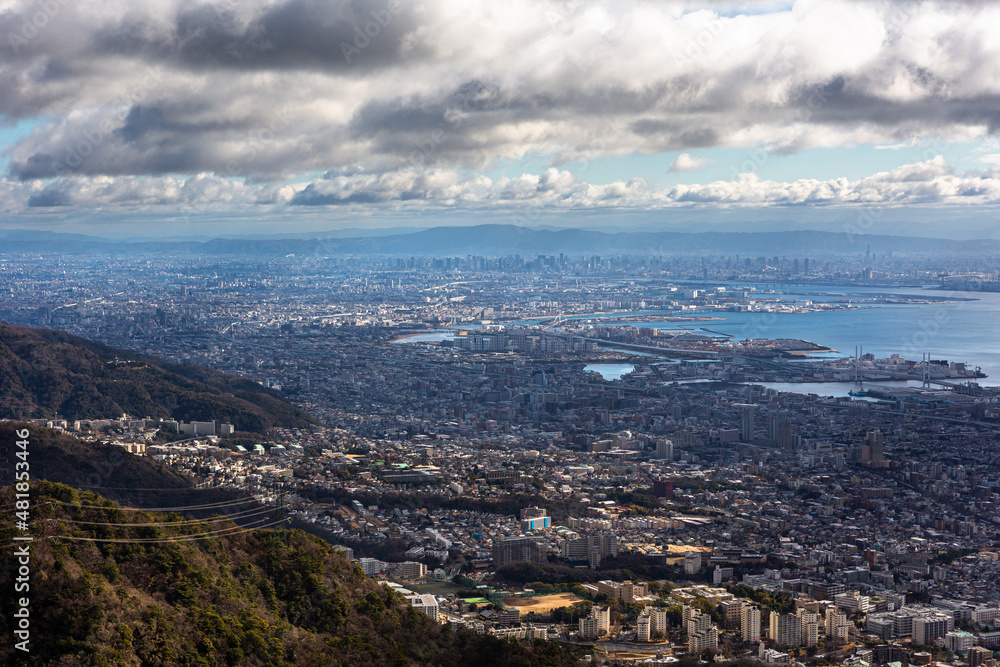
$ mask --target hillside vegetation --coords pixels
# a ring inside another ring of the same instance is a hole
[[[170,418],[185,420],[231,422],[238,431],[261,433],[274,426],[301,427],[317,423],[309,415],[281,399],[279,394],[255,382],[202,367],[173,364],[89,341],[58,331],[21,327],[0,323],[0,417],[23,419],[59,416],[69,420],[117,417],[124,413],[137,417]]]
[[[271,530],[246,531],[229,522],[187,523],[180,527],[153,525],[181,520],[178,515],[126,511],[99,495],[48,482],[32,483],[31,630],[31,663],[46,665],[456,665],[574,665],[576,658],[556,644],[541,641],[528,646],[441,626],[411,607],[401,596],[365,576],[360,569],[320,539],[292,529],[284,536]],[[14,595],[0,595],[0,616],[8,638],[13,631]],[[4,551],[0,588],[12,591],[15,570],[10,548]],[[0,643],[0,664],[15,664],[12,642]],[[189,541],[165,541],[228,528],[230,532]],[[0,543],[10,544],[15,530],[6,522],[0,529]],[[13,506],[13,490],[9,487],[0,492],[0,505]],[[66,536],[124,540],[120,542],[69,541]]]

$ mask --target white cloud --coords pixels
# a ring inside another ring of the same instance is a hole
[[[269,211],[314,210],[408,212],[456,211],[477,214],[515,214],[531,219],[535,214],[550,211],[584,211],[592,209],[651,210],[670,208],[722,208],[804,206],[827,207],[1000,204],[1000,170],[990,169],[958,176],[950,163],[940,156],[857,179],[771,181],[749,172],[732,179],[667,187],[636,178],[604,184],[584,182],[569,172],[549,169],[541,173],[493,179],[481,174],[446,169],[329,173],[325,177],[294,185],[264,183],[253,184],[203,173],[192,177],[74,176],[47,183],[0,180],[0,211],[11,213],[66,209],[188,212],[192,210]]]
[[[405,165],[434,170],[478,169],[528,155],[553,156],[552,165],[609,155],[698,151],[710,147],[759,147],[788,152],[810,147],[874,143],[890,147],[920,135],[942,141],[967,140],[1000,130],[999,5],[985,2],[867,2],[860,0],[799,0],[790,9],[781,4],[678,2],[620,4],[607,0],[567,3],[560,0],[511,0],[501,8],[489,1],[404,3],[367,37],[357,33],[388,7],[384,0],[247,0],[167,0],[129,5],[125,12],[94,0],[62,4],[29,38],[0,40],[0,120],[36,119],[42,123],[8,150],[12,178],[28,181],[65,174],[132,177],[211,173],[220,178],[247,177],[258,183],[363,163],[371,173],[392,172]],[[40,6],[31,0],[14,0],[0,14],[0,35],[19,34]],[[544,184],[565,194],[571,183]]]
[[[674,159],[669,168],[669,172],[688,172],[700,170],[712,164],[712,160],[701,157],[693,157],[688,153],[681,153]]]

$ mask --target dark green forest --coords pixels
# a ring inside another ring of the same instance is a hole
[[[175,527],[159,524],[182,521],[179,515],[126,510],[96,494],[49,482],[34,482],[32,486],[31,623],[31,664],[50,665],[446,665],[574,665],[576,657],[552,642],[521,644],[443,627],[409,605],[402,597],[371,579],[322,540],[293,529],[284,534],[272,530],[244,531],[231,522],[186,522]],[[16,570],[11,549],[4,549],[0,587],[11,591]],[[14,595],[0,596],[0,614],[7,636],[13,632]],[[16,664],[11,641],[0,646],[0,664]],[[10,544],[15,533],[8,523],[0,529],[0,543]],[[118,543],[69,541],[66,536],[124,540]],[[14,490],[8,486],[0,495],[0,505],[13,506]],[[168,541],[218,530],[230,531],[189,541]],[[138,523],[147,525],[122,527],[96,524]]]
[[[14,326],[0,323],[0,401],[5,417],[21,419],[61,417],[69,420],[117,417],[124,413],[137,417],[229,422],[239,431],[262,433],[274,426],[301,427],[317,423],[309,415],[284,401],[279,394],[255,382],[202,367],[174,364],[99,344],[57,331]]]

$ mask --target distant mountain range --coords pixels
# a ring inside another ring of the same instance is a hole
[[[103,251],[118,253],[167,251],[217,255],[277,256],[388,255],[402,256],[509,255],[559,254],[584,255],[644,254],[669,256],[718,254],[752,256],[784,256],[859,254],[869,250],[879,253],[1000,253],[1000,239],[957,240],[911,236],[860,234],[850,228],[843,232],[805,230],[760,232],[711,231],[705,232],[653,232],[635,231],[615,233],[580,229],[539,229],[513,225],[488,224],[484,225],[436,227],[414,231],[382,230],[366,235],[355,229],[313,235],[303,239],[301,234],[263,238],[218,238],[194,241],[115,241],[82,235],[24,231],[0,232],[0,253]]]
[[[240,431],[261,433],[274,426],[300,427],[318,423],[307,414],[284,401],[278,393],[255,382],[202,367],[173,364],[89,341],[58,331],[21,327],[0,323],[0,417],[23,419],[59,416],[68,419],[114,418],[126,413],[136,417],[169,418],[184,420],[230,422]]]

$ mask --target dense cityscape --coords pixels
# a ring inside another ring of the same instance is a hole
[[[966,660],[985,665],[1000,642],[1000,519],[999,393],[972,359],[951,361],[831,350],[820,341],[767,337],[765,327],[720,335],[721,324],[730,313],[842,316],[845,311],[955,302],[954,292],[941,293],[942,277],[900,257],[892,275],[849,270],[837,259],[814,271],[807,259],[765,261],[777,275],[714,276],[729,261],[647,260],[637,257],[423,258],[204,259],[143,254],[114,258],[58,253],[45,258],[6,255],[0,290],[10,295],[0,315],[10,323],[52,328],[185,365],[204,365],[242,376],[275,390],[320,421],[314,426],[244,434],[227,421],[189,422],[138,415],[93,415],[87,420],[7,414],[164,462],[204,487],[238,489],[288,513],[295,524],[323,537],[437,621],[509,639],[549,639],[592,647],[592,659],[667,665],[685,656],[851,665]],[[823,395],[823,383],[852,383],[851,395]],[[907,286],[930,286],[918,295],[892,291]]]

